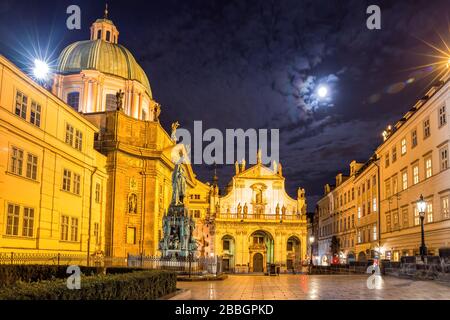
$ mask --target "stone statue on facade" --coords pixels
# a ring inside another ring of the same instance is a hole
[[[123,111],[123,102],[124,92],[120,89],[116,94],[116,101],[117,111]]]
[[[246,160],[244,159],[242,159],[241,166],[241,172],[245,171],[246,164]]]
[[[136,214],[137,212],[137,195],[133,193],[130,193],[128,197],[128,213],[131,213]]]
[[[239,165],[237,161],[235,163],[235,174],[238,175],[239,173]]]
[[[275,212],[276,210],[276,215],[279,215],[280,211],[280,207],[278,202],[276,208]]]
[[[177,142],[176,131],[179,126],[179,122],[177,121],[173,123],[172,122],[171,128],[172,132],[171,130],[171,140],[176,143]]]
[[[242,207],[240,203],[239,203],[237,207],[237,212],[240,217],[242,211]]]
[[[156,103],[153,109],[153,119],[155,122],[159,122],[159,116],[161,112],[161,105],[158,103]]]

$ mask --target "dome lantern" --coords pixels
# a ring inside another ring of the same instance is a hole
[[[106,3],[106,5],[103,19],[98,19],[94,22],[90,28],[91,32],[90,40],[97,40],[99,39],[111,43],[117,44],[118,42],[119,31],[112,21],[108,17],[108,7]]]

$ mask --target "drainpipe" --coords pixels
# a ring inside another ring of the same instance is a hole
[[[90,194],[89,209],[88,230],[87,256],[87,264],[89,267],[90,263],[90,249],[91,235],[92,215],[92,208],[93,188],[93,180],[94,176],[97,171],[98,168],[96,166],[92,172],[91,171],[90,186]]]

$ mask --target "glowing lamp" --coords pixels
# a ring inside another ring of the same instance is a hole
[[[423,217],[425,214],[426,206],[426,202],[421,194],[420,197],[418,201],[417,202],[417,208],[420,216]]]

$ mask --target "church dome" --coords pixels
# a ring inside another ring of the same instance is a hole
[[[91,28],[91,40],[79,41],[71,44],[62,51],[58,59],[57,72],[64,75],[76,73],[80,73],[83,70],[96,70],[105,74],[119,77],[129,80],[135,80],[142,84],[150,97],[152,96],[149,81],[145,73],[128,49],[117,43],[118,32],[111,20],[105,19],[98,19]]]

